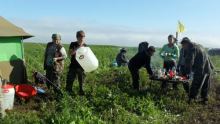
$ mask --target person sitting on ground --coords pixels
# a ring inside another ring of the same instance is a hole
[[[128,66],[130,73],[131,73],[133,82],[132,81],[134,91],[135,90],[139,90],[139,70],[144,64],[145,66],[147,71],[151,78],[153,73],[150,65],[151,57],[152,56],[153,56],[156,51],[155,47],[154,46],[150,46],[148,49],[137,53],[129,62]]]
[[[34,76],[35,81],[35,85],[40,86],[42,85],[40,84],[45,84],[46,83],[46,79],[44,75],[41,73],[37,71],[33,72],[35,73],[32,73],[33,78]]]
[[[117,55],[116,59],[118,67],[122,66],[126,66],[127,68],[128,64],[129,60],[128,60],[126,55],[127,51],[125,48],[123,48],[119,51],[121,52]]]

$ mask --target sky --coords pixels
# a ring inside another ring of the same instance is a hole
[[[147,41],[150,46],[162,47],[164,44],[168,43],[167,37],[171,34],[176,35],[178,23],[179,20],[186,28],[186,32],[182,32],[178,37],[179,42],[184,37],[189,37],[192,41],[200,44],[206,47],[210,47],[215,48],[220,47],[220,1],[218,0],[61,0],[4,0],[0,0],[0,16],[1,16],[12,23],[24,29],[28,33],[34,35],[34,37],[23,41],[25,42],[46,43],[51,41],[51,37],[53,33],[59,33],[62,37],[61,44],[67,44],[76,41],[76,32],[80,30],[84,31],[86,35],[85,39],[85,43],[93,45],[108,45],[133,47],[137,47],[140,42]]]

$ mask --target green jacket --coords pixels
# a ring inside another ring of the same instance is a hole
[[[165,61],[176,61],[179,57],[179,49],[177,45],[175,43],[173,47],[169,47],[169,44],[165,44],[159,53],[159,54],[164,60]],[[165,56],[165,53],[170,53],[173,55],[169,56]]]

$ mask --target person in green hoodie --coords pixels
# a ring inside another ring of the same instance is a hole
[[[174,41],[175,41],[175,39],[173,35],[169,35],[168,37],[168,41],[169,43],[164,45],[159,53],[159,54],[163,59],[164,61],[163,68],[167,69],[166,70],[166,72],[167,74],[170,69],[171,71],[174,66],[176,68],[177,66],[176,61],[179,57],[179,49],[177,45],[176,45]],[[162,89],[166,88],[167,84],[166,82],[163,82],[161,88],[162,86]],[[173,89],[176,89],[177,88],[177,84],[173,83]]]

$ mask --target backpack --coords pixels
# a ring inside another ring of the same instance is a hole
[[[149,49],[148,48],[149,43],[145,41],[143,42],[142,42],[139,44],[138,51],[139,52]]]

